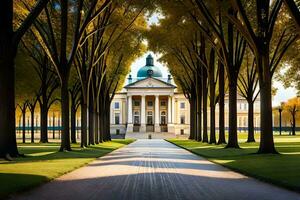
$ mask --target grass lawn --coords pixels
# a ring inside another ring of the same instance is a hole
[[[240,133],[239,136],[241,149],[224,149],[224,145],[215,145],[205,144],[189,140],[170,139],[169,141],[194,153],[202,156],[214,162],[234,170],[253,177],[281,186],[298,191],[300,191],[300,136],[274,136],[276,145],[276,149],[281,153],[277,155],[262,155],[256,154],[259,144],[260,143],[245,143],[246,139],[246,133]]]
[[[114,150],[134,141],[129,139],[124,140],[120,139],[107,142],[87,148],[83,149],[80,148],[79,144],[72,145],[73,151],[69,152],[58,152],[59,147],[59,143],[39,144],[19,144],[19,152],[25,154],[26,158],[18,158],[14,161],[9,162],[9,161],[0,160],[0,198],[3,198],[10,194],[26,190],[60,176],[84,165],[90,162],[96,158],[104,155]]]

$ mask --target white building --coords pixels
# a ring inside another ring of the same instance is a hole
[[[146,64],[144,67],[140,68],[137,74],[137,78],[134,82],[130,74],[129,77],[128,83],[120,92],[115,95],[111,105],[111,134],[122,134],[134,132],[166,132],[178,134],[189,134],[190,128],[190,106],[189,102],[182,93],[178,92],[171,80],[170,74],[167,79],[163,78],[160,69],[154,65],[153,58],[150,54],[146,59]],[[237,126],[241,129],[245,130],[248,125],[247,115],[248,109],[247,101],[239,96],[238,95],[237,101]],[[254,108],[254,126],[259,128],[259,100],[256,100]],[[228,98],[226,94],[225,101],[225,127],[228,127]],[[217,128],[219,123],[218,112],[219,109],[217,105],[216,110],[216,126]],[[209,110],[208,108],[208,128],[209,126]]]
[[[146,60],[146,65],[140,69],[137,74],[137,80],[133,81],[130,75],[129,80],[129,84],[124,87],[123,90],[115,95],[111,105],[111,133],[149,132],[166,132],[178,134],[189,134],[190,115],[189,114],[189,102],[182,93],[178,93],[175,85],[171,83],[171,78],[169,75],[168,79],[163,79],[160,69],[154,65],[153,58],[150,54]]]

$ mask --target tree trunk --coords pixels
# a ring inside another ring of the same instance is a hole
[[[292,129],[292,135],[295,136],[296,134],[296,113],[293,113],[292,120],[293,120]]]
[[[43,143],[48,143],[48,107],[46,102],[45,104],[43,100],[43,103],[41,105],[41,109],[40,113],[41,117],[41,133],[40,142]]]
[[[247,142],[255,142],[254,131],[254,102],[251,100],[249,100],[248,103],[248,137]]]
[[[200,76],[197,76],[196,89],[196,135],[197,141],[202,141],[202,133],[201,135],[202,129],[202,118],[201,120],[202,114],[201,115],[202,106],[202,101],[201,103],[202,97],[202,90],[201,85],[202,87]]]
[[[89,108],[89,116],[88,120],[89,128],[88,126],[89,131],[89,135],[88,142],[89,145],[93,145],[95,144],[94,141],[94,115],[93,100],[92,95],[90,95]]]
[[[189,139],[194,140],[195,138],[195,113],[191,111],[194,111],[196,109],[195,102],[195,95],[192,93],[191,92],[190,105],[191,110],[190,115],[190,134]]]
[[[103,141],[103,134],[104,130],[103,125],[103,121],[104,117],[102,116],[104,116],[103,109],[104,109],[103,102],[103,98],[101,95],[99,98],[99,134],[100,132],[99,137],[99,142],[102,143]]]
[[[208,143],[212,144],[216,144],[215,128],[215,106],[213,105],[211,106],[210,107],[210,142]]]
[[[259,57],[258,62],[259,68],[264,70],[264,73],[259,73],[260,96],[261,114],[261,131],[260,144],[259,148],[258,153],[278,153],[275,149],[273,137],[272,126],[272,94],[271,90],[272,86],[271,81],[271,75],[269,71],[269,58],[268,50],[264,52],[268,52],[265,54],[263,53],[264,51],[262,51]]]
[[[13,42],[13,29],[12,25],[13,11],[13,1],[5,1],[1,2],[0,11],[0,74],[0,137],[0,157],[6,157],[10,156],[15,157],[19,155],[17,147],[16,139],[15,118],[15,64],[14,62],[17,50],[17,46]]]
[[[99,123],[98,116],[99,118],[99,114],[96,110],[94,118],[95,130],[95,144],[99,144],[99,126],[98,121]]]
[[[52,135],[52,139],[55,139],[55,115],[53,111],[53,119],[52,128],[53,126]]]
[[[282,110],[279,110],[279,133],[281,136],[282,132]]]
[[[35,130],[33,129],[35,129],[34,116],[34,110],[36,109],[32,108],[31,113],[31,143],[34,143],[34,134]]]
[[[106,96],[105,94],[104,101],[105,99],[104,104],[104,125],[103,123],[104,129],[104,135],[103,137],[104,141],[111,141],[110,130],[110,98],[108,93]]]
[[[76,109],[75,100],[72,100],[71,105],[71,142],[74,144],[78,143],[76,141]]]
[[[26,108],[25,111],[23,109],[22,114],[22,121],[23,125],[22,130],[22,143],[25,143],[26,141]]]
[[[208,141],[207,124],[207,100],[208,96],[207,91],[207,73],[206,69],[203,69],[203,81],[202,85],[203,93],[203,139],[202,141],[207,143]]]
[[[87,147],[87,105],[85,99],[84,101],[84,97],[82,97],[81,106],[81,147]]]
[[[71,151],[70,139],[69,120],[69,104],[68,85],[68,77],[66,76],[61,76],[63,77],[62,81],[61,90],[61,102],[62,120],[62,125],[61,140],[61,144],[60,151]]]
[[[237,129],[237,81],[236,79],[234,80],[229,80],[229,134],[228,143],[226,147],[227,148],[239,148],[238,142]],[[235,78],[230,78],[233,79]]]
[[[224,104],[225,90],[224,88],[225,82],[224,78],[225,72],[223,64],[219,61],[219,137],[218,144],[226,144],[225,133],[225,122],[224,124],[225,119]]]

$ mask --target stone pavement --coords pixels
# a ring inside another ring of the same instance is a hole
[[[196,200],[293,200],[300,199],[300,195],[296,193],[262,182],[231,171],[223,167],[210,162],[189,152],[163,140],[157,140],[139,140],[123,148],[117,150],[103,157],[98,159],[85,167],[81,168],[63,176],[53,181],[26,193],[14,197],[13,199],[44,200],[79,200],[83,199],[112,200],[183,200],[185,199]]]

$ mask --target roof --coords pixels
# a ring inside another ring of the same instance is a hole
[[[138,79],[149,77],[162,77],[162,73],[160,69],[156,66],[154,66],[154,60],[151,54],[149,54],[146,59],[146,65],[139,69],[137,75]]]
[[[166,87],[162,86],[158,87],[152,87],[155,88],[173,88],[173,89],[177,88],[176,86],[170,83],[166,82],[154,77],[148,77],[141,79],[135,82],[129,84],[124,87],[124,88],[128,89],[129,88],[149,88],[149,86],[145,86],[135,87],[133,86],[135,85],[142,82],[147,80],[151,80],[151,79],[159,82],[160,83],[164,84],[165,86]]]

